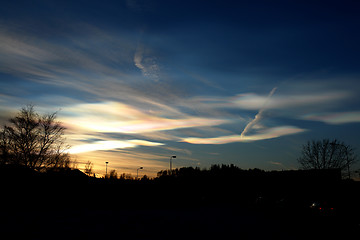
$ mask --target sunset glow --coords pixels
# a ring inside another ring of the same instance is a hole
[[[273,3],[231,2],[211,1],[206,3],[179,1],[128,1],[95,2],[47,3],[43,1],[33,3],[5,1],[0,10],[0,121],[3,126],[24,105],[33,103],[39,114],[57,112],[57,119],[65,128],[66,145],[70,145],[69,151],[81,171],[89,160],[94,164],[94,171],[101,177],[104,173],[104,162],[109,162],[108,167],[121,173],[135,174],[139,165],[145,168],[140,172],[154,177],[159,170],[169,169],[169,157],[175,155],[174,167],[194,166],[207,168],[214,164],[231,163],[244,168],[256,167],[269,170],[283,168],[298,169],[297,159],[303,143],[311,139],[336,138],[358,149],[360,125],[359,14],[351,4],[285,3],[278,7]]]
[[[73,147],[69,150],[69,153],[74,154],[76,154],[86,152],[110,150],[128,148],[133,148],[137,146],[155,146],[164,145],[160,143],[156,143],[143,140],[128,140],[126,141],[99,141],[89,144],[78,145]]]

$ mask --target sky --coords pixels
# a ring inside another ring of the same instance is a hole
[[[310,140],[337,139],[360,150],[360,96],[360,14],[360,3],[356,1],[186,1],[151,1],[147,0],[89,1],[10,1],[4,0],[0,9],[0,122],[4,123],[26,104],[34,104],[37,112],[44,113],[58,112],[58,119],[67,128],[65,136],[71,147],[70,152],[81,170],[87,161],[94,163],[94,170],[100,177],[105,171],[105,161],[109,162],[108,169],[134,175],[141,165],[140,175],[156,176],[156,172],[169,168],[170,157],[174,155],[173,167],[194,167],[207,168],[214,164],[234,164],[242,168],[260,168],[266,170],[299,169],[297,161],[303,144]]]

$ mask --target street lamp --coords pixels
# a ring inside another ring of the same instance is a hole
[[[174,155],[170,157],[170,174],[172,174],[172,159],[177,157]]]
[[[107,176],[107,167],[109,162],[105,162],[106,164],[106,172],[105,179]]]
[[[137,180],[138,178],[138,171],[141,169],[143,169],[143,167],[139,167],[137,170]]]

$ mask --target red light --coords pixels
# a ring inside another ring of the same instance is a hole
[[[334,208],[329,208],[332,210],[334,210]]]
[[[319,210],[322,210],[321,206],[320,208],[319,206]]]

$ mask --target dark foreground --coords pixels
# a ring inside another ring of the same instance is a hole
[[[36,211],[21,211],[8,212],[2,216],[1,227],[1,233],[5,238],[11,236],[9,239],[14,239],[18,237],[22,239],[102,239],[110,238],[125,239],[257,239],[324,239],[330,237],[334,239],[348,239],[359,236],[359,225],[346,219],[326,217],[314,217],[288,213],[269,213],[241,208],[211,206],[186,209],[180,208],[173,208],[119,209],[111,210],[105,205],[103,210],[97,209],[85,209],[81,207],[81,203],[77,203],[79,209],[58,210],[44,209]]]
[[[332,181],[306,183],[302,181],[291,181],[282,177],[252,180],[246,179],[240,180],[211,178],[203,179],[187,178],[180,180],[172,177],[148,181],[114,181],[84,177],[80,174],[65,177],[60,174],[41,176],[32,174],[16,178],[3,175],[1,179],[1,207],[0,232],[3,239],[80,239],[105,239],[109,238],[124,239],[324,239],[330,237],[334,239],[349,239],[360,235],[360,218],[359,203],[360,187],[358,183],[345,181]]]

